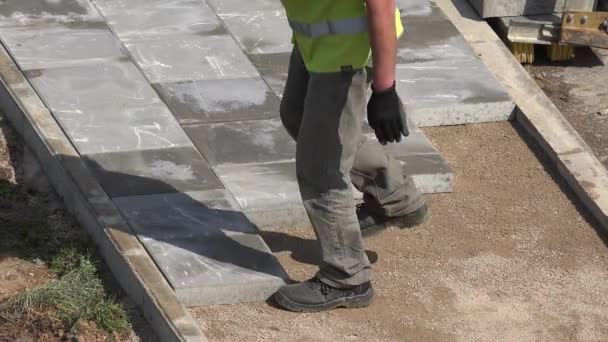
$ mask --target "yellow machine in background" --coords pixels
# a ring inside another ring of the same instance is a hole
[[[594,0],[573,0],[567,3],[565,12],[559,13],[491,18],[490,22],[501,36],[519,62],[525,64],[534,62],[538,46],[544,47],[549,60],[556,62],[567,61],[575,58],[575,46],[584,46],[608,49],[608,0],[602,0],[598,3]],[[536,0],[527,0],[531,3]]]

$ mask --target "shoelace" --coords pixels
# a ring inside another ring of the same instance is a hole
[[[327,284],[318,279],[318,278],[315,277],[310,280],[310,281],[316,288],[320,288],[320,289],[323,294],[323,295],[327,295],[331,292],[332,288]]]
[[[356,205],[356,212],[359,213],[363,210],[366,205],[365,203],[359,203],[357,204]]]

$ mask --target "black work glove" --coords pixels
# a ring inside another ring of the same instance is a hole
[[[403,105],[396,91],[395,83],[391,88],[381,92],[374,91],[371,97],[367,107],[368,123],[374,130],[379,142],[384,146],[389,142],[401,142],[401,136],[409,136],[409,131],[407,126],[406,115]]]

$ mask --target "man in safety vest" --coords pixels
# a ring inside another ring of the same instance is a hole
[[[366,256],[362,238],[379,231],[387,226],[412,227],[423,222],[427,216],[428,209],[411,178],[403,175],[400,163],[390,157],[381,145],[401,141],[401,136],[409,136],[403,105],[395,89],[395,78],[397,37],[404,31],[394,0],[282,0],[293,34],[294,47],[280,112],[284,126],[297,143],[296,164],[298,181],[303,202],[321,247],[322,263],[316,276],[308,281],[283,287],[274,296],[275,301],[284,308],[292,311],[309,312],[333,309],[339,307],[363,307],[371,304],[374,294],[371,281],[370,264]],[[363,133],[368,83],[366,65],[373,58],[372,94],[367,106],[367,118],[378,140],[367,140]],[[364,194],[364,202],[356,208],[351,183]]]

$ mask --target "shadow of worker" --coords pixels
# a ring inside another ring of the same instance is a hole
[[[291,281],[275,257],[270,253],[257,228],[240,210],[236,201],[223,190],[208,190],[188,192],[181,192],[172,184],[148,177],[108,170],[92,159],[83,157],[89,169],[119,210],[122,216],[128,223],[128,227],[118,227],[128,234],[135,234],[173,287],[185,291],[207,291],[205,297],[213,297],[212,292],[222,293],[257,282],[270,282],[277,284]]]

